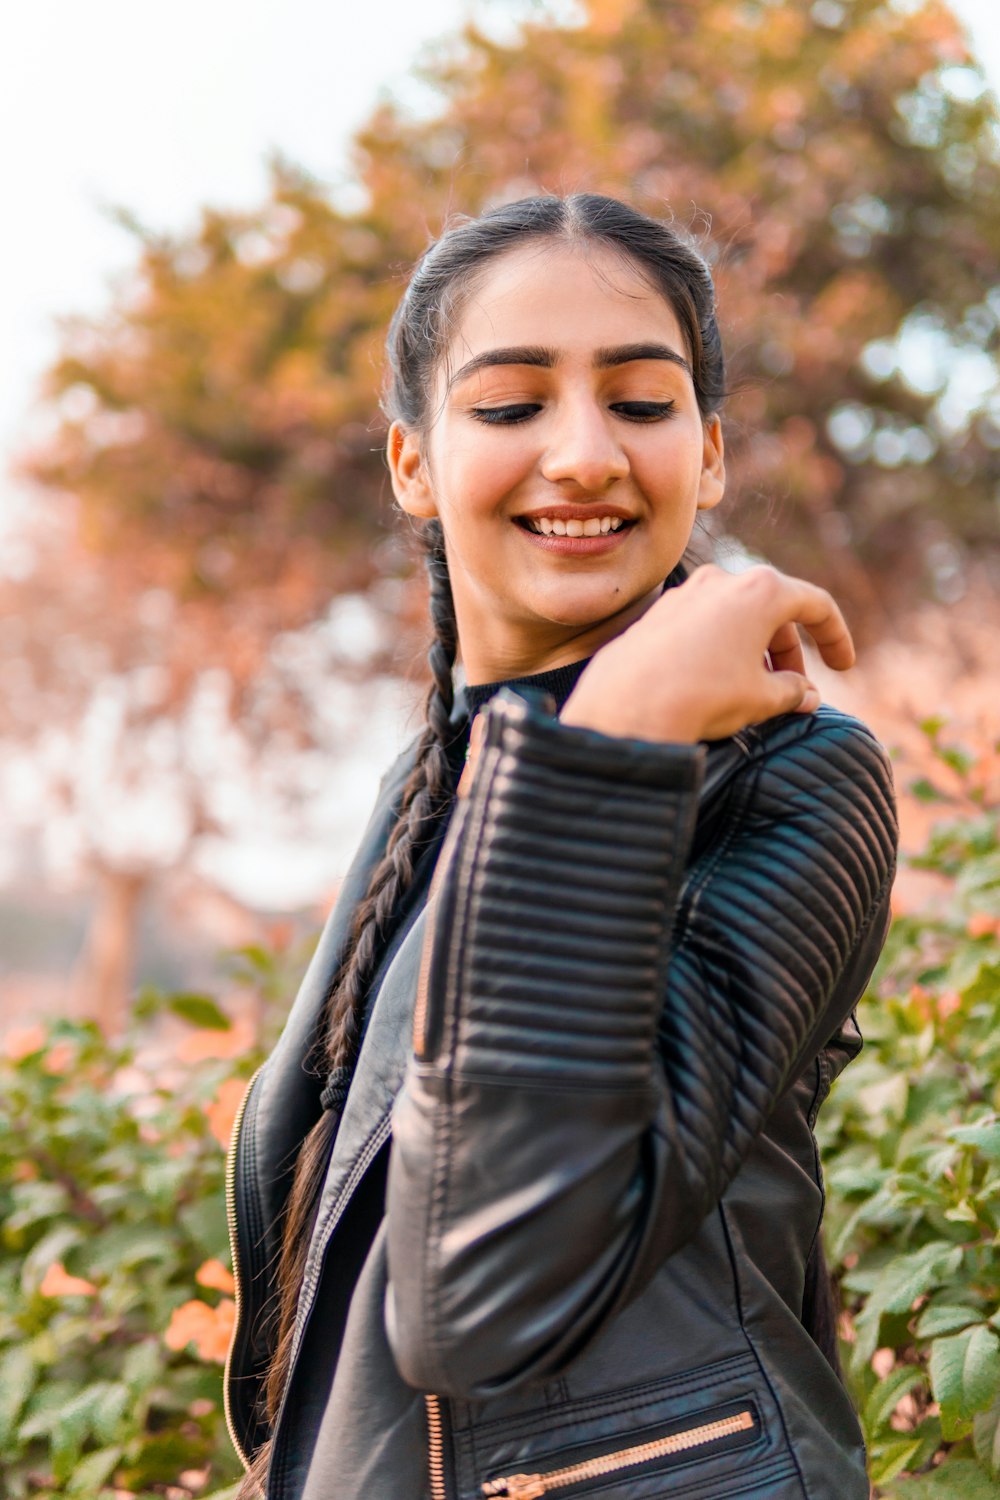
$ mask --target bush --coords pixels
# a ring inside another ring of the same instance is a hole
[[[180,1500],[234,1482],[241,1471],[227,1436],[222,1407],[222,1371],[234,1312],[224,1197],[224,1148],[236,1106],[261,1052],[248,1022],[233,1023],[210,998],[191,995],[165,997],[146,991],[138,1008],[145,1033],[121,1044],[109,1043],[94,1026],[63,1021],[9,1033],[0,1062],[0,1491],[6,1500],[74,1495],[94,1500],[158,1497]],[[147,1020],[157,1010],[172,1009],[189,1023],[188,1036],[171,1055],[158,1048]],[[273,982],[280,966],[266,955],[249,949],[241,956],[245,979],[252,970],[258,998]]]
[[[247,949],[240,955],[244,996],[251,985],[263,1029],[229,1019],[208,996],[142,994],[136,1013],[145,1031],[117,1046],[91,1026],[61,1022],[9,1035],[0,1066],[0,1491],[5,1499],[184,1500],[233,1483],[239,1473],[222,1418],[222,1370],[233,1310],[224,1203],[224,1143],[247,1078],[267,1050],[306,956]],[[837,1084],[818,1124],[828,1189],[827,1244],[843,1300],[844,1357],[870,1447],[872,1477],[885,1500],[978,1500],[997,1496],[1000,1479],[1000,827],[985,792],[981,765],[939,742],[940,725],[927,725],[928,742],[953,784],[946,794],[927,779],[914,788],[921,799],[948,799],[958,815],[936,829],[917,865],[935,876],[942,896],[933,910],[897,914],[869,994],[859,1008],[866,1048]],[[186,1019],[191,1030],[177,1053],[157,1059],[147,1021],[165,1008]]]
[[[926,725],[930,747],[953,783],[947,794],[925,779],[914,788],[919,798],[951,804],[961,815],[936,828],[917,866],[936,875],[941,894],[932,909],[897,916],[870,992],[858,1012],[867,1047],[839,1081],[820,1118],[819,1133],[828,1185],[827,1247],[841,1282],[845,1360],[869,1444],[872,1479],[881,1495],[909,1500],[978,1500],[996,1496],[1000,1470],[1000,839],[996,811],[989,808],[982,769],[996,766],[939,743],[940,725]]]

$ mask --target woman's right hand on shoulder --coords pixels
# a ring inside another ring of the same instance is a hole
[[[797,625],[809,632],[827,666],[841,671],[850,667],[855,659],[852,638],[839,608],[827,590],[763,565],[735,575],[707,564],[677,587],[668,590],[628,629],[597,651],[563,708],[562,722],[621,737],[690,743],[724,738],[751,724],[790,711],[810,712],[819,706],[819,692],[807,677]]]

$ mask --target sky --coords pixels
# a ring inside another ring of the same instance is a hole
[[[129,0],[34,0],[0,6],[0,175],[6,200],[0,264],[0,466],[22,432],[39,376],[56,348],[56,320],[60,315],[99,312],[107,303],[111,283],[135,259],[130,237],[109,218],[108,208],[124,206],[154,230],[181,231],[195,222],[199,206],[252,207],[265,196],[267,155],[277,150],[333,185],[347,181],[347,144],[384,89],[409,99],[419,93],[410,71],[424,44],[451,31],[469,11],[474,0],[369,0],[363,4],[316,0],[173,0],[169,6],[141,5]],[[520,0],[486,0],[486,9],[501,22]]]
[[[253,207],[265,196],[268,156],[277,150],[335,188],[347,184],[349,137],[385,91],[418,105],[422,96],[410,70],[424,46],[452,31],[472,9],[493,30],[535,3],[570,16],[573,0],[300,0],[173,0],[169,6],[138,5],[135,0],[10,0],[0,8],[0,175],[5,197],[0,253],[0,545],[13,566],[18,512],[27,498],[5,475],[8,461],[31,431],[31,410],[41,374],[57,350],[59,316],[98,313],[107,306],[113,285],[134,262],[134,244],[107,211],[122,206],[153,229],[181,233],[195,223],[200,206]],[[996,0],[954,0],[994,86],[1000,93],[1000,24]],[[338,775],[340,798],[364,812],[385,759],[369,746],[356,773]],[[274,862],[264,834],[256,852],[245,845],[235,859],[244,880],[239,894],[267,901],[270,896],[262,874]],[[329,847],[301,851],[300,896],[314,890],[331,856]],[[379,747],[389,750],[401,716],[387,710]],[[336,842],[349,852],[359,831],[353,822]],[[286,850],[282,863],[286,888],[294,886]],[[225,852],[215,873],[225,879]]]
[[[0,175],[6,200],[0,259],[0,466],[19,438],[42,371],[56,348],[56,319],[65,314],[98,312],[107,303],[110,285],[134,257],[129,237],[107,217],[109,206],[124,206],[153,228],[179,232],[194,222],[200,205],[254,206],[265,193],[267,155],[276,149],[332,184],[346,181],[347,142],[383,90],[414,96],[411,66],[426,43],[451,31],[470,10],[475,0],[368,0],[363,4],[314,0],[173,0],[169,7],[138,4],[130,0],[32,0],[0,7]],[[996,0],[954,0],[995,83],[1000,88],[1000,22]],[[478,0],[477,11],[495,25],[529,0]]]

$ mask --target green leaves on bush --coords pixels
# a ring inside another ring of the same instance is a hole
[[[845,1357],[869,1447],[872,1477],[881,1495],[902,1500],[975,1500],[1000,1493],[1000,920],[1000,826],[980,787],[966,786],[966,796],[932,790],[942,805],[959,805],[962,815],[936,828],[915,864],[937,877],[940,898],[924,911],[897,915],[870,992],[858,1010],[866,1048],[837,1084],[817,1126],[827,1179],[827,1244],[841,1284]],[[925,727],[936,757],[957,777],[968,777],[975,758],[941,745],[939,722]]]
[[[5,1500],[54,1500],[55,1496],[97,1500],[118,1496],[203,1495],[234,1480],[240,1471],[224,1426],[221,1391],[222,1361],[231,1323],[219,1097],[230,1097],[260,1059],[255,1046],[234,1061],[203,1056],[196,1066],[182,1065],[148,1033],[141,1046],[109,1044],[93,1026],[62,1022],[11,1033],[0,1061],[0,1094],[4,1101],[0,1131],[0,1492]],[[215,1022],[228,1019],[214,1003],[183,996],[173,1011],[229,1037]]]

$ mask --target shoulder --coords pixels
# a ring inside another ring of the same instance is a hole
[[[894,805],[893,778],[889,754],[869,726],[853,716],[825,704],[811,714],[785,714],[743,731],[749,769],[753,768],[760,788],[791,797],[829,792],[851,797],[852,788],[858,801],[874,798]]]
[[[881,886],[894,867],[899,838],[892,770],[887,751],[870,728],[852,715],[824,705],[811,715],[786,714],[747,729],[739,737],[744,755],[740,776],[743,784],[741,832],[751,837],[762,834],[794,864],[793,850],[800,845],[822,859],[822,851],[865,868],[868,879]]]

